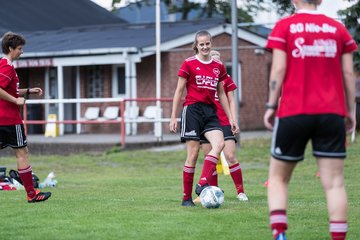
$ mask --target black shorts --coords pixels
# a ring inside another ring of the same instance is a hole
[[[232,133],[230,124],[225,126],[221,126],[224,136],[224,140],[226,141],[227,140],[231,140],[235,141],[236,144],[237,142],[236,136]],[[200,137],[200,143],[209,143],[209,141],[204,137],[206,136],[202,135]]]
[[[346,157],[346,149],[345,145],[346,139],[346,134],[344,118],[342,116],[331,114],[322,114],[320,115],[300,115],[282,118],[276,118],[275,123],[271,147],[271,155],[276,159],[288,161],[300,161],[304,159],[304,154],[306,146],[309,140],[311,140],[313,151],[313,155],[316,157],[331,158],[340,158],[342,159]]]
[[[12,148],[22,148],[27,146],[27,141],[25,133],[23,124],[17,124],[19,125],[0,126],[0,148],[2,149],[8,147],[8,146]]]
[[[220,123],[218,118],[216,114],[215,106],[202,103],[196,103],[184,107],[182,114],[181,121],[181,142],[184,142],[188,140],[193,140],[200,141],[200,136],[206,132],[214,130],[218,130],[222,131]]]

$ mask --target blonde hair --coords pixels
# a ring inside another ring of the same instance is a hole
[[[210,33],[208,31],[204,30],[202,30],[198,31],[195,35],[195,39],[192,47],[196,54],[199,52],[197,48],[198,40],[197,41],[198,37],[203,36],[208,36],[210,37],[210,41],[212,41],[212,37]]]
[[[209,55],[210,55],[211,58],[214,58],[220,60],[221,56],[220,52],[219,52],[215,50],[211,50]]]

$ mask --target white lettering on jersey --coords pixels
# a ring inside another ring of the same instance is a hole
[[[218,82],[218,78],[213,79],[213,78],[209,76],[197,75],[195,76],[196,80],[196,83],[199,89],[200,88],[206,88],[212,90],[216,90],[216,89]]]
[[[314,23],[305,23],[305,25],[302,23],[295,23],[290,25],[290,33],[292,33],[292,34],[305,32],[310,33],[321,33],[319,32],[326,33],[331,33],[335,34],[337,30],[337,28],[330,25],[326,23],[321,24],[323,25],[318,25]]]
[[[296,39],[294,43],[296,47],[297,48],[292,51],[292,56],[295,58],[300,58],[304,59],[306,57],[318,57],[333,58],[335,57],[337,52],[337,48],[336,41],[332,39],[320,39],[314,40],[313,45],[305,45],[304,42],[305,42],[304,38],[300,37]]]

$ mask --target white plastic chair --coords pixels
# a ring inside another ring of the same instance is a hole
[[[97,120],[99,118],[100,108],[98,107],[88,107],[85,112],[84,116],[86,120]]]
[[[119,118],[119,107],[115,106],[108,106],[107,108],[106,106],[105,112],[104,110],[103,117],[107,120],[114,120]]]

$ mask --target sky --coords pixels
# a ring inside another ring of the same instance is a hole
[[[321,5],[318,8],[319,11],[333,18],[337,18],[338,17],[336,13],[339,9],[344,9],[352,5],[354,3],[350,3],[345,0],[323,0]],[[254,19],[256,23],[271,23],[275,22],[280,18],[273,12],[269,13],[265,12],[265,13],[258,14]],[[107,9],[111,9],[111,6],[112,0],[91,0],[94,2],[103,7]]]

